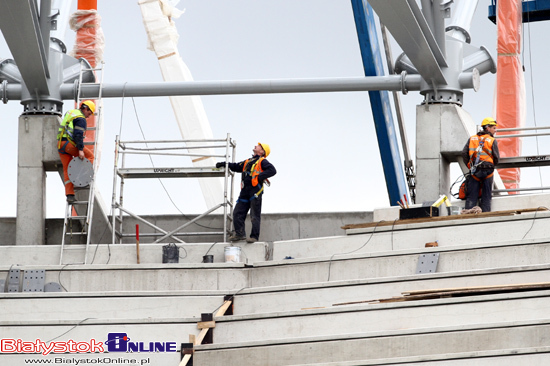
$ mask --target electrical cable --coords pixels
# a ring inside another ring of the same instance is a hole
[[[395,223],[400,219],[398,218],[397,218],[393,221],[391,231],[391,247],[392,251],[394,250],[393,245],[393,239],[394,227]]]
[[[59,338],[68,333],[80,325],[84,322],[91,319],[98,319],[96,318],[86,318],[84,319],[75,325],[70,329],[60,335],[45,342],[46,343],[48,343],[54,340]]]
[[[65,292],[69,292],[68,291],[63,285],[61,281],[61,273],[64,269],[66,267],[72,264],[66,264],[59,270],[58,277],[58,281],[60,285]]]
[[[187,258],[188,254],[186,250],[183,246],[178,246],[176,245],[178,248],[183,249],[184,253],[185,251],[185,256],[183,257],[180,256],[178,252],[178,255],[179,259],[183,259]]]
[[[534,218],[533,218],[531,226],[529,229],[522,238],[522,240],[525,239],[525,238],[529,232],[530,232],[534,225],[537,213],[540,208],[543,208],[549,211],[550,211],[547,207],[543,206],[539,206],[535,212]]]
[[[164,184],[160,178],[158,178],[158,180],[166,193],[169,199],[173,205],[180,213],[186,220],[190,221],[191,219],[181,211],[172,198],[170,194]],[[145,136],[140,122],[135,103],[135,99],[133,97],[132,99],[133,105],[137,123],[141,132],[143,138],[145,141]],[[200,227],[215,230],[223,230],[223,228],[216,228],[207,226],[200,224],[197,222],[193,223]],[[151,155],[148,155],[150,160],[153,167],[154,169],[154,163]],[[144,144],[148,147],[148,143]]]
[[[212,310],[211,314],[215,314],[215,312],[221,308],[224,305],[225,301],[232,301],[238,293],[239,293],[245,289],[249,288],[248,286],[246,287],[244,287],[239,290],[234,294],[230,296],[228,300],[224,300],[224,302],[213,311]]]
[[[350,252],[338,253],[332,255],[329,261],[328,276],[327,281],[330,281],[331,271],[332,259],[333,261],[334,256],[339,255],[351,254],[361,249],[367,245],[370,241],[372,238],[374,234],[376,229],[380,223],[385,222],[385,220],[380,220],[382,221],[378,221],[371,234],[368,240],[360,247]]]

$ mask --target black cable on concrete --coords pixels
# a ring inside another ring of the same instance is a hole
[[[400,219],[398,218],[394,220],[392,224],[391,233],[391,247],[392,251],[394,250],[393,243],[393,239],[394,227],[395,223]]]
[[[97,319],[95,318],[88,318],[84,319],[75,325],[70,329],[60,335],[45,342],[46,343],[48,343],[54,340],[59,338],[68,333],[80,325],[84,322],[91,319]]]
[[[537,213],[540,208],[543,208],[550,211],[547,207],[543,206],[540,206],[536,209],[534,217],[532,221],[531,227],[529,229],[522,238],[522,240],[525,239],[525,238],[529,232],[530,232],[534,225]]]
[[[249,288],[248,286],[246,287],[244,287],[238,290],[235,294],[231,295],[229,299],[225,301],[232,301],[236,295],[242,291],[243,290]],[[219,306],[213,311],[212,310],[212,314],[216,314],[214,313],[221,308],[225,302],[224,300],[224,303],[223,303]]]
[[[68,292],[68,291],[63,285],[61,281],[61,273],[64,269],[66,267],[72,264],[66,264],[59,270],[58,277],[58,281],[60,285],[63,289],[64,290],[66,291],[64,292]]]
[[[334,257],[334,256],[339,255],[351,254],[361,249],[367,245],[370,241],[372,238],[374,234],[376,229],[380,223],[385,222],[385,220],[378,221],[372,232],[371,235],[367,241],[360,247],[352,251],[343,253],[337,253],[332,255],[329,261],[328,277],[326,281],[330,281],[331,269],[332,261]]]

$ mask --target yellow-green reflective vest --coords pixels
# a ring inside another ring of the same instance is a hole
[[[85,119],[86,118],[79,109],[74,109],[66,112],[64,116],[63,120],[58,130],[57,138],[58,142],[58,148],[60,147],[62,138],[66,138],[69,141],[76,146],[76,145],[73,139],[74,129],[73,120],[80,117]]]

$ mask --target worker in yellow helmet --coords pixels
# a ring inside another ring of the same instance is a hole
[[[81,103],[80,108],[67,111],[65,114],[57,135],[58,151],[63,166],[65,190],[67,200],[70,204],[75,201],[74,185],[69,179],[67,169],[72,158],[77,156],[81,159],[87,158],[93,165],[94,156],[92,152],[89,148],[84,146],[84,139],[87,126],[86,119],[94,114],[96,107],[94,102],[90,100],[86,100]]]
[[[481,122],[482,130],[475,135],[470,137],[463,149],[462,156],[464,162],[470,170],[471,178],[468,180],[466,188],[466,198],[465,209],[470,209],[477,205],[480,190],[481,188],[481,201],[479,206],[483,212],[491,212],[491,204],[493,180],[494,170],[500,158],[498,144],[494,136],[497,129],[497,123],[495,119],[488,117]]]
[[[276,170],[274,166],[265,159],[270,153],[270,148],[268,144],[264,143],[258,143],[253,149],[253,157],[237,163],[219,162],[215,165],[217,169],[226,166],[232,171],[242,173],[241,187],[241,191],[233,212],[233,221],[235,233],[228,239],[231,241],[238,241],[245,240],[249,243],[253,243],[259,240],[260,230],[262,198],[264,182],[270,183],[268,179],[276,174]],[[245,229],[245,219],[250,209],[252,228],[250,236],[247,240]]]

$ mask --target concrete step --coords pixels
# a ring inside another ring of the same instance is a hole
[[[529,348],[498,350],[466,352],[447,354],[409,357],[378,359],[338,362],[338,366],[352,366],[399,365],[404,366],[420,364],[434,366],[460,366],[464,365],[473,366],[506,366],[529,365],[546,365],[550,356],[550,347],[534,347]],[[337,363],[326,363],[314,363],[294,365],[292,366],[305,366],[309,365],[324,366],[335,366]]]
[[[241,262],[254,262],[267,260],[266,256],[268,245],[264,243],[249,244],[242,242],[232,244],[220,242],[216,243],[178,244],[180,254],[179,263],[201,263],[205,254],[213,255],[214,263],[225,263],[225,246],[239,246],[241,250]],[[59,265],[61,245],[37,245],[35,246],[0,246],[0,265],[10,265],[14,264],[25,265]],[[88,259],[88,264],[137,264],[136,244],[96,245],[92,243],[89,248]],[[140,244],[140,264],[158,264],[163,262],[163,244]],[[75,264],[84,262],[86,245],[65,245],[63,256],[63,263]]]
[[[57,282],[68,292],[109,292],[132,291],[166,291],[189,290],[214,290],[235,291],[249,285],[248,274],[243,263],[214,263],[212,264],[164,264],[132,265],[110,265],[34,266],[13,267],[23,270],[38,269],[45,269],[45,283]],[[5,266],[0,269],[0,278],[6,278],[9,268]]]
[[[385,278],[339,281],[242,289],[234,298],[233,315],[277,313],[311,308],[330,307],[337,303],[365,301],[400,296],[402,292],[456,287],[495,286],[545,282],[550,276],[550,264],[545,265],[529,266],[449,273],[442,273]],[[236,290],[227,291],[221,290],[198,291],[189,290],[185,291],[142,291],[55,293],[0,293],[0,321],[33,320],[80,320],[87,317],[114,319],[195,317],[210,311],[223,303],[224,296],[235,294]]]
[[[187,290],[222,290],[227,291],[251,288],[337,281],[415,276],[420,255],[439,253],[437,273],[450,273],[522,266],[543,265],[550,262],[550,243],[533,240],[524,240],[504,243],[491,243],[483,245],[453,246],[446,248],[425,248],[364,254],[350,254],[331,257],[261,262],[250,265],[238,263],[188,264],[100,265],[42,266],[13,267],[23,269],[46,269],[46,282],[59,282],[70,292],[152,291]],[[0,278],[5,278],[10,267],[0,267]]]
[[[0,314],[0,322],[13,321],[49,321],[55,323],[59,320],[81,320],[85,318],[120,319],[171,318],[200,318],[201,313],[209,312],[224,303],[224,293],[220,291],[201,292],[197,291],[178,291],[176,292],[141,292],[137,293],[125,292],[111,293],[107,292],[99,293],[20,293],[0,294],[0,306],[2,310]]]
[[[260,314],[227,316],[217,319],[214,334],[214,340],[216,344],[239,342],[268,341],[369,332],[396,331],[402,329],[434,329],[447,326],[462,326],[475,325],[481,327],[491,323],[517,321],[533,321],[547,317],[550,306],[550,290],[544,291],[514,292],[491,295],[457,297],[431,300],[404,301],[388,303],[335,306],[328,308]]]
[[[393,225],[346,230],[347,236],[341,236],[284,241],[278,241],[273,243],[273,260],[281,260],[288,256],[295,258],[310,258],[345,253],[370,253],[423,248],[426,243],[437,241],[440,248],[469,245],[475,246],[489,243],[496,243],[534,239],[545,240],[550,236],[550,212],[545,211],[518,214],[512,216],[490,217],[477,217],[473,215],[468,219],[463,219],[435,222],[400,224],[396,221]],[[391,220],[383,222],[387,224],[395,222]]]
[[[246,359],[246,365],[288,365],[311,364],[361,364],[360,360],[384,360],[384,364],[400,364],[400,360],[407,359],[414,361],[409,364],[416,364],[424,361],[428,362],[432,359],[436,361],[447,358],[454,365],[453,354],[479,354],[489,352],[504,354],[514,352],[509,350],[524,349],[539,350],[544,356],[548,356],[547,335],[550,330],[550,319],[541,319],[533,321],[492,323],[494,324],[447,326],[437,328],[403,329],[390,331],[359,333],[344,333],[340,335],[318,336],[222,344],[216,344],[195,346],[194,365],[216,365],[221,364],[228,366],[242,365],[242,360]],[[326,327],[340,327],[340,324],[325,324]],[[464,363],[464,365],[477,365],[477,363]],[[536,354],[537,359],[547,359]],[[534,363],[541,366],[546,363]]]
[[[511,242],[482,244],[431,248],[423,248],[359,254],[350,254],[304,259],[286,260],[257,263],[253,265],[253,274],[250,278],[250,287],[278,286],[291,284],[325,282],[356,279],[395,277],[415,275],[420,255],[439,253],[437,273],[446,273],[528,265],[534,265],[550,263],[550,244],[545,240],[526,240],[513,241]]]
[[[311,308],[330,307],[337,303],[366,301],[400,296],[403,292],[460,287],[495,286],[546,282],[550,277],[550,264],[531,266],[521,266],[468,271],[366,279],[324,282],[251,288],[240,291],[234,298],[233,315],[287,312]]]

